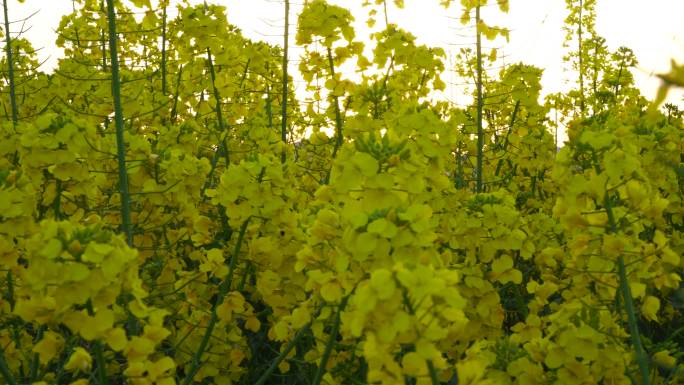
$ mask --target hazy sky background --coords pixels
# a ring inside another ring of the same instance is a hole
[[[611,51],[622,45],[633,49],[639,61],[639,66],[633,70],[637,83],[646,97],[652,98],[660,82],[654,74],[669,71],[671,58],[684,62],[684,0],[598,0],[597,32],[606,39]],[[562,26],[567,13],[564,0],[511,0],[509,14],[501,14],[497,7],[486,7],[483,12],[483,20],[512,29],[510,42],[500,49],[507,63],[524,62],[544,69],[543,94],[565,90],[568,86],[567,79],[577,77],[566,70],[562,58],[567,51],[563,48],[564,34]],[[459,8],[453,5],[448,12],[439,6],[439,0],[405,0],[405,9],[399,10],[390,5],[389,14],[390,22],[395,23],[417,36],[419,43],[443,47],[454,53],[465,44],[473,44],[472,30],[464,29],[457,19],[460,14]],[[54,46],[55,34],[61,15],[71,11],[72,0],[28,0],[23,4],[9,0],[10,19],[17,20],[39,11],[26,25],[32,27],[26,34],[36,48],[43,47],[39,54],[49,68],[55,66],[60,53]],[[228,20],[242,29],[246,36],[276,44],[282,44],[283,6],[281,0],[212,0],[227,7]],[[363,41],[369,32],[365,24],[367,12],[361,5],[362,0],[329,0],[329,2],[351,9],[356,17],[358,38]],[[297,14],[304,0],[293,0],[291,12],[292,36],[293,41]],[[446,94],[455,100],[463,100],[460,87],[451,87]],[[682,91],[673,91],[668,99],[682,107]],[[455,81],[448,72],[442,77],[446,82]],[[383,18],[379,15],[376,28],[384,27]],[[298,59],[299,51],[294,50],[291,55],[292,60]],[[12,28],[14,32],[21,26],[18,22]],[[498,41],[494,46],[503,46]],[[190,1],[197,4],[201,0]]]

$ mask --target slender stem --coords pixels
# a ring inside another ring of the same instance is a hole
[[[207,48],[207,61],[210,71],[213,93],[215,100],[215,111],[218,122],[219,131],[222,133],[225,131],[225,123],[223,119],[222,113],[221,102],[221,96],[219,91],[216,85],[216,73],[213,61],[212,53],[210,48]],[[228,149],[224,147],[224,151],[228,152]]]
[[[341,115],[341,111],[339,103],[339,96],[334,95],[335,125],[336,129],[336,138],[335,147],[333,153],[333,160],[335,157],[337,152],[343,143],[343,124]],[[331,48],[329,46],[327,49],[327,54],[329,65],[331,78],[334,79],[335,75],[335,71]]]
[[[40,364],[39,355],[38,353],[34,353],[29,364],[29,370],[28,383],[34,383],[38,375],[38,371]],[[34,342],[34,343],[41,340],[43,337],[44,329],[44,325],[42,325],[38,328]]]
[[[618,256],[618,266],[620,278],[620,286],[624,303],[625,310],[627,314],[632,344],[635,350],[637,360],[642,378],[642,385],[649,385],[649,370],[648,359],[641,342],[640,334],[636,318],[636,313],[630,287],[627,278],[625,264],[623,256]]]
[[[427,364],[430,375],[431,381],[433,385],[439,385],[440,383],[437,371],[433,364],[432,360],[427,360]]]
[[[282,71],[283,75],[282,82],[283,90],[282,90],[281,113],[281,140],[285,145],[287,142],[287,109],[289,81],[288,74],[288,59],[289,37],[289,13],[290,4],[289,0],[284,0],[285,11],[283,47],[284,47],[282,63]],[[285,163],[286,159],[286,151],[284,147],[281,154],[281,163]]]
[[[94,344],[95,356],[97,363],[97,374],[99,382],[99,385],[108,385],[108,379],[106,369],[106,362],[104,358],[103,346],[101,341],[97,340]]]
[[[100,31],[100,40],[102,55],[102,71],[107,71],[107,51],[106,47],[107,45],[106,32],[103,28]],[[100,0],[100,12],[104,13],[105,11],[104,0]],[[73,12],[76,13],[75,5],[74,3]],[[76,29],[75,32],[78,33],[78,29]]]
[[[579,74],[580,96],[580,107],[582,115],[584,117],[585,107],[584,83],[583,50],[583,39],[582,35],[583,31],[582,19],[583,11],[583,0],[580,0],[579,5],[578,35],[578,44]]]
[[[509,127],[504,140],[503,149],[502,149],[504,153],[507,153],[509,142],[509,138],[516,120],[520,105],[520,100],[517,100],[510,120]],[[503,162],[503,158],[499,159],[495,172],[495,176],[498,177],[500,173]]]
[[[289,353],[295,346],[299,339],[309,331],[311,327],[311,323],[307,323],[306,325],[302,327],[288,343],[284,349],[264,372],[254,385],[264,385],[271,375],[282,361],[286,358]]]
[[[56,182],[56,194],[55,198],[53,202],[53,206],[54,216],[56,220],[61,220],[61,197],[63,189],[62,188],[62,184],[61,180],[57,179],[56,178],[55,184]]]
[[[204,202],[206,198],[205,192],[212,180],[215,171],[218,164],[218,159],[222,154],[225,158],[226,168],[228,168],[230,164],[229,155],[226,139],[221,141],[218,149],[214,154],[211,160],[211,167],[200,193]],[[251,59],[248,59],[240,82],[240,89],[242,92],[251,61]],[[215,82],[215,73],[210,51],[211,50],[207,49],[212,77],[212,86]],[[220,111],[220,105],[217,100],[217,107],[218,109],[217,116],[223,123],[222,114]],[[217,89],[214,85],[215,98],[220,99],[220,95]],[[224,130],[223,124],[219,123],[220,129],[222,133]],[[270,103],[270,91],[268,97],[267,103]]]
[[[387,4],[387,0],[383,0],[383,6],[385,25],[386,25],[386,29],[389,28],[389,22]]]
[[[17,385],[17,383],[9,368],[5,359],[4,353],[4,349],[0,348],[0,373],[8,385]]]
[[[630,286],[629,285],[624,259],[621,254],[618,258],[618,272],[620,280],[620,289],[624,303],[624,309],[627,314],[628,324],[630,331],[630,337],[634,349],[642,380],[642,385],[650,385],[649,372],[649,359],[645,351],[641,342],[640,333],[636,317],[636,313]],[[608,218],[609,229],[608,233],[617,233],[617,226],[611,202],[607,192],[604,198],[604,204]]]
[[[343,124],[339,102],[339,96],[333,95],[335,118],[336,138],[333,150],[332,157],[333,161],[335,159],[338,151],[341,147],[343,143]],[[330,76],[331,80],[335,78],[335,71],[334,62],[332,54],[332,49],[329,47],[327,47],[327,55],[329,67]],[[325,180],[325,184],[328,184],[330,179],[331,169],[329,169],[326,176]]]
[[[179,101],[180,86],[182,78],[183,66],[181,65],[178,70],[176,83],[176,87],[174,95],[174,100],[170,115],[171,122],[174,122],[176,120],[177,114],[178,101]]]
[[[99,385],[107,385],[108,383],[107,375],[106,370],[106,363],[104,359],[103,347],[100,340],[95,340],[94,343],[95,358],[97,366],[97,376],[99,381]],[[94,311],[92,303],[89,299],[85,306],[89,316],[94,316]]]
[[[267,124],[269,129],[273,129],[273,117],[272,98],[271,94],[272,90],[271,84],[269,82],[266,86],[266,102]],[[266,71],[270,78],[273,74],[269,67],[269,63],[266,63]]]
[[[345,308],[347,304],[349,296],[344,297],[339,306],[330,335],[320,362],[315,375],[312,385],[320,385],[323,377],[326,371],[326,367],[328,362],[334,345],[337,339],[338,334],[341,320],[340,314]]]
[[[415,310],[408,296],[408,291],[395,277],[395,282],[397,282],[397,285],[401,288],[403,304],[405,305],[410,315],[415,316]],[[432,384],[435,385],[439,385],[440,383],[438,378],[438,374],[437,370],[434,366],[432,360],[426,360]],[[419,331],[415,329],[416,335],[420,336]]]
[[[167,5],[165,4],[162,10],[162,31],[161,66],[162,87],[162,91],[163,95],[167,95],[167,52],[166,48],[167,38]]]
[[[10,268],[7,273],[7,290],[6,299],[10,306],[10,311],[13,311],[15,306],[14,291],[14,283],[12,271]]]
[[[480,16],[481,6],[479,2],[476,8],[476,41],[477,79],[476,83],[477,95],[477,153],[476,176],[476,193],[482,193],[483,175],[483,160],[484,140],[483,123],[482,119],[483,109],[482,82],[482,71],[483,73],[482,56],[481,34],[479,26],[481,21]]]
[[[620,80],[622,75],[623,69],[623,65],[625,64],[624,59],[620,62],[620,63],[618,72],[614,88],[614,97],[615,95],[614,103],[617,103],[619,94]]]
[[[117,150],[119,180],[121,199],[122,229],[126,236],[128,245],[132,247],[133,243],[131,220],[130,196],[128,182],[128,177],[126,167],[124,133],[124,120],[121,99],[121,85],[120,80],[116,25],[116,15],[114,5],[114,0],[107,0],[109,32],[109,41],[112,81],[112,93],[114,104]]]
[[[237,261],[248,225],[250,221],[251,217],[244,221],[240,229],[237,241],[229,265],[229,271],[219,287],[219,291],[213,304],[210,319],[200,344],[193,357],[190,368],[187,375],[182,384],[185,385],[192,383],[194,377],[200,369],[202,357],[206,349],[214,329],[218,320],[217,309],[224,299],[231,287],[235,268],[237,265]]]
[[[13,125],[15,129],[18,121],[18,109],[16,99],[16,94],[14,72],[14,68],[13,53],[11,45],[11,33],[9,29],[8,0],[3,0],[4,16],[4,22],[5,32],[7,65],[8,75],[9,79],[11,112]]]

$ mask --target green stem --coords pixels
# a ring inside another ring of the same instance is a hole
[[[483,175],[483,165],[484,137],[482,116],[483,112],[482,77],[483,68],[482,61],[482,52],[481,35],[479,27],[481,6],[478,1],[476,8],[476,38],[477,80],[476,84],[477,102],[477,115],[476,119],[477,125],[477,143],[476,178],[476,193],[482,193]]]
[[[335,144],[333,150],[332,157],[333,161],[336,157],[338,151],[341,147],[343,143],[343,123],[341,113],[341,109],[339,103],[339,98],[337,95],[333,95],[334,106],[335,116],[335,138],[336,136]],[[331,49],[329,46],[327,49],[327,55],[329,66],[330,78],[333,79],[335,78],[335,73],[334,62]],[[326,175],[324,184],[328,184],[330,179],[332,166],[328,171]]]
[[[620,287],[624,301],[624,305],[628,318],[628,324],[630,331],[632,344],[635,350],[637,360],[642,378],[642,385],[649,385],[649,371],[648,359],[641,342],[639,329],[637,324],[636,313],[630,287],[628,282],[624,260],[621,255],[618,259],[618,266],[620,278]]]
[[[18,109],[16,99],[16,93],[14,73],[14,69],[13,54],[11,44],[11,34],[9,28],[8,0],[3,0],[4,14],[4,20],[6,44],[5,51],[6,49],[7,67],[9,80],[11,112],[13,125],[16,128],[18,120]]]
[[[108,379],[106,371],[106,362],[104,358],[103,346],[101,341],[97,340],[94,344],[95,356],[97,363],[97,373],[99,381],[99,385],[108,385]]]
[[[290,4],[289,0],[284,0],[285,11],[284,30],[284,37],[283,41],[284,47],[282,63],[282,69],[283,73],[282,84],[283,88],[282,92],[281,113],[281,140],[285,145],[287,142],[287,111],[288,89],[288,64],[289,30],[289,12]],[[281,163],[285,163],[286,159],[286,151],[284,147],[281,154]]]
[[[117,43],[116,20],[116,15],[114,5],[114,0],[107,0],[109,33],[109,44],[111,60],[112,88],[112,93],[114,104],[118,166],[119,181],[121,198],[122,229],[126,236],[128,245],[133,247],[133,239],[131,221],[130,197],[128,183],[128,177],[126,167],[124,133],[124,121],[121,97],[120,69],[119,64]]]
[[[427,364],[430,375],[431,381],[433,385],[439,385],[440,383],[437,373],[437,371],[432,361],[431,360],[427,360]]]
[[[163,95],[167,95],[167,52],[166,48],[167,38],[167,5],[164,5],[162,11],[162,31],[161,66],[162,87],[162,91]]]
[[[56,180],[56,196],[53,202],[53,206],[54,216],[56,220],[61,220],[61,200],[62,188],[62,184],[61,180],[57,179]]]
[[[339,103],[339,97],[336,95],[333,96],[334,102],[335,117],[336,139],[335,145],[332,156],[334,160],[336,156],[337,152],[343,143],[343,124],[341,115],[341,111]],[[331,47],[328,47],[327,52],[327,56],[329,64],[331,79],[334,79],[335,75],[334,63],[332,55]]]
[[[38,374],[38,369],[40,365],[39,354],[35,353],[31,359],[29,366],[29,372],[28,383],[31,384],[35,382],[37,378]],[[34,344],[39,341],[43,338],[44,327],[42,324],[38,329],[34,340]]]
[[[0,372],[5,381],[8,385],[17,385],[17,383],[14,377],[10,371],[4,356],[4,349],[0,348]]]
[[[106,370],[106,363],[104,358],[103,347],[101,341],[95,339],[94,343],[95,359],[97,366],[97,376],[99,381],[99,385],[108,385],[108,380]],[[92,303],[89,299],[86,304],[86,309],[90,317],[94,316],[94,311]]]
[[[503,148],[503,152],[506,153],[508,148],[509,142],[509,138],[516,120],[520,105],[520,100],[517,100],[510,120],[509,127],[504,140]],[[499,159],[495,172],[495,176],[498,177],[500,173],[503,163],[503,159]]]
[[[14,288],[13,275],[11,270],[8,270],[7,275],[7,286],[8,286],[6,295],[6,299],[10,306],[10,311],[13,311],[15,306],[14,293]]]
[[[648,357],[641,342],[639,327],[637,323],[636,312],[628,280],[624,259],[621,254],[618,258],[618,272],[620,280],[620,289],[624,303],[624,309],[627,314],[628,324],[630,331],[631,342],[633,346],[639,367],[643,385],[650,385],[649,374],[649,370]],[[607,212],[609,228],[609,233],[617,233],[617,225],[608,193],[604,197],[604,204]]]
[[[267,123],[269,130],[273,128],[273,113],[272,104],[271,89],[271,85],[269,82],[266,86],[266,103]],[[269,67],[269,63],[266,63],[266,71],[271,78],[273,74]]]
[[[102,71],[107,71],[107,51],[106,47],[107,45],[106,32],[104,29],[100,29],[100,42],[102,54]],[[104,13],[105,11],[104,1],[101,0],[99,6],[100,12]],[[76,12],[75,4],[73,4],[73,12]],[[75,32],[78,38],[78,31],[77,28]]]
[[[217,311],[218,306],[222,303],[231,286],[235,268],[237,265],[237,261],[248,225],[250,221],[251,217],[244,221],[240,229],[237,241],[229,265],[229,270],[225,278],[219,287],[219,292],[216,297],[215,301],[212,306],[211,316],[204,335],[197,350],[193,356],[190,369],[182,384],[189,385],[199,370],[201,365],[201,360],[212,334],[218,320]]]
[[[177,110],[179,98],[181,80],[182,78],[183,66],[181,65],[178,70],[177,77],[176,85],[173,104],[170,115],[171,123],[172,123],[176,120],[177,116]]]
[[[225,129],[225,125],[222,114],[221,101],[221,96],[219,91],[216,85],[216,73],[210,48],[207,48],[207,60],[210,71],[213,93],[215,100],[215,111],[218,122],[219,132],[224,133]],[[223,150],[227,153],[228,149],[224,148]]]
[[[409,312],[410,315],[415,316],[415,310],[408,296],[408,292],[406,288],[395,278],[396,285],[401,288],[402,292],[402,299],[404,304]],[[431,360],[426,360],[431,380],[433,385],[439,385],[440,383],[438,377],[438,373]],[[418,330],[415,330],[416,334],[420,337]]]
[[[309,331],[311,327],[311,323],[308,323],[298,331],[295,335],[291,341],[289,341],[285,348],[264,372],[254,385],[264,385],[271,375],[282,361],[286,358],[289,353],[295,346],[299,339]]]
[[[322,378],[326,371],[327,361],[328,363],[335,342],[337,339],[338,334],[341,320],[340,314],[345,308],[347,304],[349,296],[344,297],[339,306],[330,335],[320,362],[313,381],[312,380],[312,385],[318,385],[322,382]]]
[[[214,62],[211,55],[211,49],[207,47],[207,62],[209,65],[209,70],[211,77],[211,83],[216,101],[216,119],[218,119],[219,133],[219,138],[225,131],[225,123],[223,120],[223,113],[221,110],[221,95],[216,85],[216,71],[214,68]],[[230,154],[228,150],[228,146],[227,139],[224,138],[219,145],[218,150],[216,151],[211,159],[211,168],[202,188],[201,195],[204,196],[204,191],[208,188],[217,166],[218,162],[219,156],[223,155],[226,160],[226,168],[230,167]],[[249,66],[249,60],[245,69],[245,73],[240,84],[240,88],[242,88],[242,84],[247,74],[247,69]]]
[[[4,349],[0,346],[0,373],[5,380],[8,385],[16,385],[16,382],[7,365],[4,355]],[[14,287],[12,271],[10,269],[7,273],[7,293],[5,294],[5,298],[10,306],[10,313],[14,310],[15,305],[14,294]],[[13,327],[15,345],[17,348],[20,346],[20,342],[17,336],[17,329],[15,324]]]
[[[583,11],[583,0],[580,0],[579,7],[578,32],[578,49],[579,71],[580,100],[580,106],[582,117],[584,117],[585,109],[584,80],[584,75],[583,52],[583,39],[582,35],[583,31],[582,19]]]

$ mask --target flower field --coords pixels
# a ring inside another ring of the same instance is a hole
[[[542,70],[520,62],[486,72],[499,59],[482,42],[509,37],[507,29],[487,24],[479,12],[485,5],[508,11],[508,1],[465,0],[440,2],[477,36],[471,47],[460,50],[457,73],[472,84],[471,104],[461,107],[432,96],[444,88],[445,50],[418,44],[414,36],[382,17],[384,0],[367,1],[365,18],[376,31],[369,37],[356,36],[349,10],[320,0],[307,1],[299,15],[282,8],[294,27],[283,31],[285,42],[291,34],[305,53],[295,61],[287,47],[249,40],[226,20],[225,7],[209,4],[171,6],[169,1],[76,0],[73,13],[63,17],[54,39],[65,52],[54,72],[42,72],[32,43],[3,30],[0,64],[0,384],[169,384],[593,385],[684,384],[684,120],[676,104],[661,105],[669,88],[684,85],[684,67],[674,64],[654,102],[641,95],[630,72],[637,59],[628,47],[611,52],[593,28],[596,1],[567,1],[567,65],[577,71],[577,83],[570,92],[540,97]],[[307,101],[295,94],[292,70],[306,82]],[[558,129],[567,129],[568,141],[557,144]]]

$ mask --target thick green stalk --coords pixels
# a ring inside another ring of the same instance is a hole
[[[106,46],[107,44],[106,33],[104,29],[100,29],[100,40],[102,55],[102,71],[107,71],[107,51]],[[102,0],[100,2],[100,12],[104,13],[105,11],[104,1]],[[73,12],[76,12],[75,2],[73,5]],[[78,37],[78,30],[76,29],[75,33],[76,33]]]
[[[269,129],[273,129],[273,119],[272,98],[271,93],[272,89],[270,83],[266,85],[266,92],[267,90],[266,97],[267,95],[266,102],[267,124]],[[269,69],[268,62],[266,65],[266,71],[271,78],[273,74]]]
[[[173,103],[170,115],[170,120],[172,123],[176,121],[177,115],[177,110],[179,98],[180,90],[180,86],[182,78],[183,66],[181,65],[178,70],[177,76],[176,85],[174,96]]]
[[[5,358],[4,354],[4,350],[0,347],[0,374],[2,374],[2,377],[8,385],[17,385],[17,383],[14,377],[10,371]]]
[[[395,281],[402,291],[402,296],[403,302],[410,315],[415,316],[415,310],[408,296],[408,291],[395,277]],[[439,385],[440,383],[437,369],[434,366],[432,360],[427,360],[427,364],[431,381],[433,385]],[[415,330],[416,334],[419,335],[418,331]]]
[[[106,371],[106,363],[104,357],[102,342],[99,340],[95,340],[93,346],[95,353],[95,359],[97,367],[96,375],[99,381],[99,385],[108,385],[108,379]],[[94,316],[94,311],[92,303],[89,299],[85,306],[89,316]]]
[[[630,287],[627,278],[625,263],[622,255],[618,257],[618,265],[620,280],[620,287],[624,301],[625,310],[627,314],[631,340],[632,344],[634,348],[642,379],[642,385],[650,385],[649,374],[649,366],[648,362],[649,358],[645,352],[641,342],[640,334],[636,318],[636,313]]]
[[[16,93],[14,73],[14,69],[13,54],[11,44],[11,34],[9,28],[8,0],[3,0],[4,15],[4,19],[6,47],[7,67],[9,81],[10,93],[11,117],[14,127],[16,127],[18,120],[18,109],[16,99]]]
[[[336,138],[333,150],[332,157],[333,161],[335,159],[338,151],[341,147],[343,143],[343,123],[341,113],[341,109],[339,103],[339,98],[337,95],[333,95],[334,106],[335,116],[335,138]],[[334,62],[332,54],[332,50],[329,46],[327,49],[327,55],[329,66],[330,78],[334,80],[335,74]],[[330,180],[332,165],[328,170],[324,180],[324,184],[328,184]]]
[[[207,60],[210,71],[212,85],[213,95],[215,99],[215,111],[218,122],[218,124],[220,135],[223,135],[225,131],[225,123],[223,119],[221,104],[221,96],[216,84],[216,73],[212,56],[211,49],[207,46]],[[229,168],[229,150],[227,144],[227,140],[223,139],[219,145],[219,148],[217,154],[221,154],[224,156],[226,163],[226,168]],[[204,8],[206,12],[208,6],[206,1],[204,1]]]
[[[162,88],[162,92],[165,96],[168,94],[167,89],[167,52],[166,48],[167,38],[167,5],[164,5],[162,11],[162,31],[161,66]]]
[[[511,117],[508,130],[505,137],[503,146],[502,151],[503,153],[507,153],[509,142],[510,135],[512,132],[519,110],[520,104],[520,100],[517,100]],[[495,172],[495,176],[498,177],[500,173],[501,169],[503,165],[503,158],[499,159]]]
[[[226,139],[224,139],[220,144],[217,152],[215,152],[211,160],[211,167],[201,191],[201,194],[203,201],[206,197],[205,192],[211,182],[218,163],[219,157],[223,154],[225,158],[226,168],[230,167],[229,156]],[[219,127],[222,133],[225,128],[223,123],[222,114],[220,110],[220,95],[215,85],[215,72],[209,47],[207,50],[209,61],[212,83],[214,90],[214,95],[217,100],[216,109],[217,107],[217,117],[219,120]],[[246,64],[240,84],[240,89],[242,92],[246,76],[247,76],[251,60],[250,58]],[[270,91],[268,95],[270,102]]]
[[[295,346],[299,339],[309,331],[311,327],[311,323],[308,323],[300,329],[295,335],[291,341],[287,344],[285,348],[264,372],[254,385],[264,385],[271,375],[282,361],[286,358],[289,353]]]
[[[215,106],[215,111],[218,122],[220,136],[223,136],[225,132],[225,123],[222,115],[221,100],[221,96],[217,87],[216,86],[216,73],[210,48],[207,48],[208,65],[209,65],[212,84],[213,91],[213,95],[216,101]],[[230,165],[230,155],[227,140],[227,132],[225,137],[222,139],[217,152],[214,156],[222,155],[224,156],[226,165],[225,164],[226,170]],[[213,172],[215,170],[215,166],[212,169]],[[210,178],[206,179],[209,181]]]
[[[221,96],[219,91],[216,85],[216,73],[213,61],[212,53],[210,48],[207,48],[207,60],[210,71],[211,80],[212,84],[213,95],[215,99],[215,111],[218,122],[218,126],[221,133],[223,133],[225,129],[225,124],[222,115],[221,100]]]
[[[476,178],[476,193],[482,193],[483,175],[483,162],[484,140],[483,123],[482,119],[483,111],[482,78],[483,67],[482,64],[482,56],[481,33],[479,29],[480,21],[480,15],[481,7],[478,1],[476,8],[476,52],[477,66],[476,70],[477,82],[476,86],[477,100],[477,143]]]
[[[349,296],[344,297],[339,306],[330,335],[320,362],[315,375],[312,385],[320,385],[322,378],[326,371],[326,367],[328,362],[334,345],[337,339],[338,334],[341,320],[341,313],[345,308],[347,304]]]
[[[582,37],[583,30],[582,26],[583,4],[583,0],[580,0],[579,6],[578,37],[578,43],[579,75],[580,97],[580,107],[582,115],[584,117],[585,107],[584,81],[583,44],[583,35]]]
[[[289,0],[284,0],[285,10],[284,33],[284,38],[283,42],[284,46],[282,65],[283,76],[282,81],[283,90],[282,91],[281,114],[281,140],[285,145],[287,142],[287,112],[288,90],[289,79],[288,78],[288,64],[289,30],[289,11],[290,5]],[[285,164],[286,158],[286,152],[284,147],[281,154],[281,162]]]
[[[130,197],[125,155],[126,151],[124,139],[124,120],[121,99],[121,85],[120,80],[116,25],[116,15],[114,5],[114,0],[107,0],[108,21],[109,29],[109,43],[112,80],[112,93],[114,104],[117,150],[119,180],[121,199],[122,229],[126,236],[128,245],[133,247],[133,241],[131,219]]]
[[[104,358],[104,351],[103,346],[101,341],[98,340],[94,342],[95,357],[97,364],[97,376],[99,381],[99,385],[108,385],[108,379],[106,369],[106,362]]]
[[[332,156],[333,156],[333,160],[336,156],[337,152],[343,143],[343,125],[341,113],[341,109],[339,103],[339,97],[336,95],[333,96],[334,102],[335,118],[336,138],[335,145]],[[333,80],[335,76],[335,70],[331,47],[328,47],[327,52],[327,56],[329,64],[330,75]]]
[[[182,384],[187,385],[191,384],[194,378],[201,366],[202,357],[205,351],[218,321],[217,308],[223,301],[231,287],[235,268],[237,265],[237,260],[241,249],[245,234],[251,218],[249,218],[243,222],[239,232],[238,238],[229,264],[229,271],[219,287],[219,291],[212,307],[211,316],[203,337],[198,348],[194,353],[190,368],[187,375]]]
[[[620,282],[620,289],[624,303],[624,308],[627,315],[628,325],[630,332],[631,341],[634,349],[642,380],[642,385],[650,385],[649,372],[649,359],[645,351],[641,342],[640,333],[637,322],[636,312],[628,280],[624,259],[621,254],[618,258],[618,271]],[[609,233],[617,233],[617,226],[610,199],[607,194],[604,198],[604,203],[608,217],[609,229]]]
[[[34,353],[30,361],[29,366],[29,373],[27,382],[31,384],[35,382],[38,377],[38,371],[40,364],[39,353]],[[34,339],[34,344],[39,341],[42,340],[45,326],[41,325],[38,329],[36,335]]]

